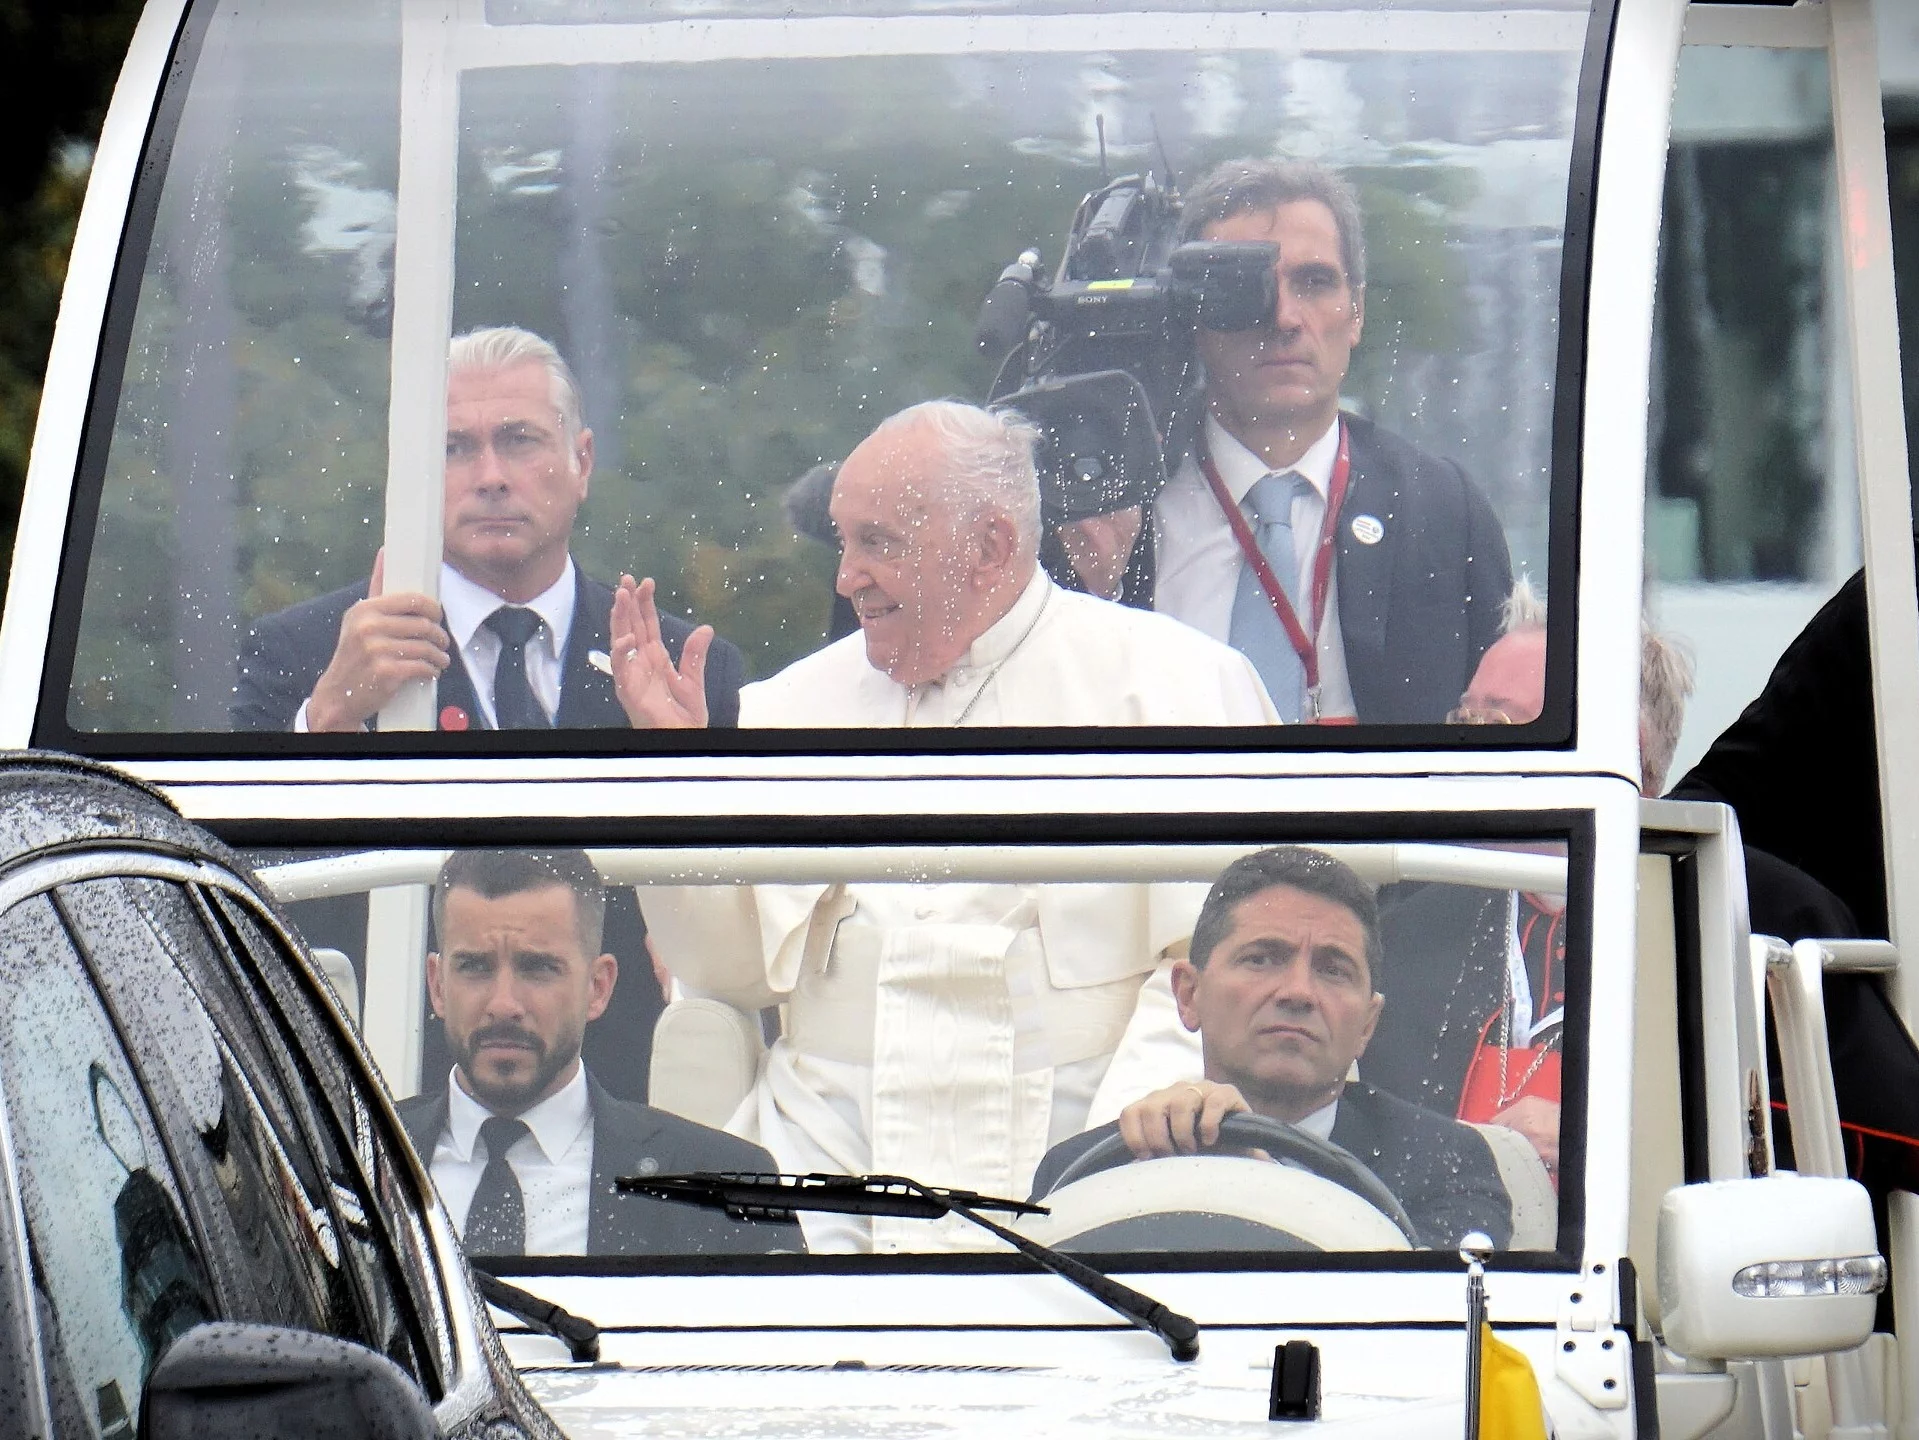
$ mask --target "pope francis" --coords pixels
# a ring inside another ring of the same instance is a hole
[[[653,947],[684,989],[752,1010],[783,1004],[786,1022],[755,1087],[727,1127],[768,1147],[784,1170],[901,1173],[931,1183],[1022,1197],[1049,1145],[1113,1116],[1188,1048],[1176,1016],[1143,983],[1184,951],[1204,885],[857,884],[648,888],[641,897]],[[1168,618],[1055,587],[1038,564],[1040,509],[1032,427],[1017,417],[944,400],[915,406],[886,420],[841,466],[830,506],[844,548],[835,586],[853,605],[862,629],[740,692],[743,727],[1160,725],[1270,725],[1278,718],[1252,665],[1236,651]],[[615,685],[636,727],[704,726],[704,632],[689,637],[676,668],[660,640],[650,587],[625,578],[614,606]],[[803,1216],[813,1253],[975,1247],[986,1238],[963,1223]]]

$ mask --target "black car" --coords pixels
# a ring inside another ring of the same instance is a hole
[[[5,1434],[131,1440],[136,1435],[557,1437],[507,1363],[448,1220],[347,1020],[245,864],[151,791],[101,767],[42,754],[0,755],[0,1417]]]

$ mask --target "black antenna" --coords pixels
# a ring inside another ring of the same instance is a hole
[[[1166,179],[1166,189],[1176,194],[1179,188],[1176,174],[1173,168],[1157,123],[1156,114],[1149,112],[1149,121]]]
[[[1103,114],[1096,114],[1096,129],[1099,149],[1100,177],[1102,182],[1106,182],[1109,178]]]

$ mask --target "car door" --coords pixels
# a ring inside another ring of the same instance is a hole
[[[39,1152],[62,1153],[69,1168],[88,1152],[83,1127],[78,1142],[40,1134],[48,1115],[65,1116],[61,1136],[89,1115],[128,1178],[121,1186],[143,1204],[123,1287],[142,1302],[116,1301],[103,1273],[65,1283],[79,1298],[51,1294],[40,1254],[57,1246],[109,1270],[102,1220],[78,1239],[65,1239],[77,1222],[57,1196],[26,1185],[36,1288],[49,1295],[42,1308],[80,1312],[81,1354],[70,1355],[74,1325],[42,1324],[48,1379],[60,1435],[131,1435],[143,1382],[167,1342],[204,1318],[244,1320],[323,1333],[363,1345],[394,1360],[435,1404],[451,1433],[551,1433],[501,1363],[472,1343],[474,1316],[456,1325],[452,1307],[474,1305],[428,1233],[429,1199],[391,1130],[383,1131],[344,1053],[345,1037],[317,1023],[316,995],[300,993],[281,938],[248,904],[184,880],[106,875],[62,884],[7,914],[10,929],[29,931],[5,954],[37,967],[1,994],[61,995],[61,1015],[93,1020],[68,1047],[103,1054],[84,1109],[51,1105],[39,1090],[72,1086],[76,1063],[23,1068],[18,1045],[6,1069],[10,1110],[28,1115],[14,1126],[38,1147],[21,1168],[39,1165]],[[131,1341],[101,1358],[93,1336],[114,1334],[85,1305],[141,1316]],[[102,1186],[82,1180],[64,1187],[92,1201]],[[64,989],[45,980],[38,971],[64,965]]]
[[[155,1106],[48,895],[35,895],[0,914],[0,1083],[22,1220],[43,1384],[23,1397],[31,1408],[46,1404],[54,1436],[130,1440],[146,1378],[166,1345],[196,1324],[228,1314],[230,1299],[216,1283],[205,1232],[197,1224]]]
[[[155,1091],[172,1092],[172,1132],[182,1137],[181,1168],[224,1264],[239,1263],[234,1292],[250,1290],[253,1313],[239,1318],[330,1334],[375,1349],[400,1365],[433,1400],[441,1394],[440,1371],[423,1339],[414,1301],[398,1274],[362,1178],[300,1084],[290,1057],[275,1052],[234,982],[201,903],[184,887],[152,879],[109,878],[59,887],[55,899],[124,1023],[143,1068],[166,1075]]]

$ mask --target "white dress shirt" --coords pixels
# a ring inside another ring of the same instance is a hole
[[[1338,1100],[1336,1096],[1333,1101],[1308,1115],[1296,1123],[1297,1127],[1321,1139],[1330,1141],[1337,1114]]]
[[[524,1202],[526,1255],[581,1254],[587,1253],[594,1131],[585,1067],[581,1062],[566,1086],[520,1115],[531,1132],[507,1150],[507,1162],[520,1182]],[[448,1117],[433,1149],[429,1170],[458,1231],[464,1233],[468,1210],[489,1158],[479,1140],[480,1126],[493,1114],[461,1087],[457,1069],[448,1075]]]
[[[1189,455],[1154,501],[1156,559],[1155,608],[1222,642],[1228,640],[1244,556],[1194,455]],[[1338,449],[1338,420],[1287,470],[1307,480],[1311,490],[1295,494],[1291,518],[1296,567],[1296,590],[1304,624],[1312,590],[1312,571]],[[1320,715],[1329,719],[1355,716],[1339,618],[1336,566],[1316,644],[1320,675]],[[1230,497],[1241,504],[1252,486],[1271,471],[1265,462],[1230,435],[1209,412],[1205,422],[1207,450]]]
[[[447,631],[472,680],[488,729],[497,727],[493,701],[495,672],[502,646],[501,637],[483,622],[504,603],[497,595],[443,563],[439,593]],[[526,646],[526,666],[531,690],[550,719],[557,713],[560,697],[563,659],[574,616],[576,593],[575,568],[570,556],[557,582],[525,604],[539,616],[542,623]]]
[[[501,638],[483,622],[506,601],[442,562],[439,587],[444,622],[459,660],[465,664],[483,714],[472,719],[488,728],[497,728],[493,699],[495,672],[502,646]],[[526,666],[531,690],[551,720],[558,710],[563,672],[563,660],[574,617],[576,597],[576,571],[569,554],[560,579],[525,605],[541,618],[541,626],[529,640],[526,649]],[[309,731],[307,702],[303,701],[294,719],[293,730],[301,734]]]

